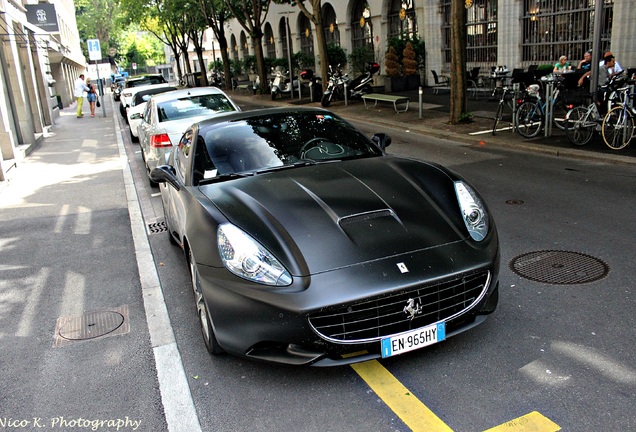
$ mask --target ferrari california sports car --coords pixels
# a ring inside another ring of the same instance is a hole
[[[189,127],[164,164],[151,171],[152,180],[159,183],[169,238],[183,249],[188,263],[204,341],[211,354],[226,352],[258,360],[285,364],[327,366],[398,355],[439,342],[483,322],[498,304],[499,242],[493,219],[477,191],[464,179],[439,165],[391,156],[384,151],[391,139],[383,133],[368,138],[347,122],[329,111],[310,108],[272,108],[260,110],[222,114]]]

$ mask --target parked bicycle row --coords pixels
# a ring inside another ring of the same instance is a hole
[[[539,84],[534,83],[527,86],[521,82],[499,87],[494,90],[493,97],[500,99],[495,116],[492,132],[494,136],[502,128],[502,120],[507,112],[510,122],[509,128],[527,139],[535,137],[553,126],[565,132],[567,138],[574,145],[581,146],[590,142],[595,134],[601,134],[604,142],[611,149],[618,150],[627,146],[634,136],[634,118],[636,114],[633,103],[633,88],[636,76],[629,76],[624,70],[611,78],[607,84],[599,87],[599,91],[592,93],[571,83],[576,81],[576,77],[571,78],[566,75],[553,75],[542,78]]]

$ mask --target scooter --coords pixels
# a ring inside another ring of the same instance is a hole
[[[287,75],[287,72],[284,73],[280,70],[276,70],[274,73],[274,77],[271,88],[271,99],[274,100],[278,97],[279,94],[287,93],[291,93],[293,85],[293,89],[298,89],[298,79],[294,78],[292,81]]]
[[[311,102],[316,102],[320,99],[322,92],[322,81],[320,77],[316,77],[312,69],[308,69],[301,71],[299,75],[301,80],[308,81],[308,85],[310,93]]]
[[[361,98],[365,94],[369,94],[373,91],[372,87],[373,79],[373,75],[380,70],[380,65],[377,63],[369,62],[366,66],[366,72],[348,83],[348,98]]]

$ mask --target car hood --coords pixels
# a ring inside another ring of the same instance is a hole
[[[435,165],[385,156],[352,161],[329,163],[268,173],[226,182],[201,186],[201,190],[227,218],[230,222],[246,231],[275,255],[293,273],[317,273],[443,245],[465,239],[467,235],[461,219],[453,184],[452,174]]]

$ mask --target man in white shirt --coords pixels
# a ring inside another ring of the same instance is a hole
[[[84,97],[84,92],[89,91],[89,87],[85,83],[84,78],[84,74],[80,74],[78,78],[74,83],[74,96],[77,102],[77,118],[83,117],[82,109]]]
[[[610,70],[610,74],[615,74],[613,75],[620,73],[623,69],[619,63],[617,62],[619,61],[614,60],[614,65]],[[609,51],[604,54],[603,59],[601,59],[599,63],[599,67],[603,66],[604,64],[604,59],[609,56],[613,56],[613,54]]]

